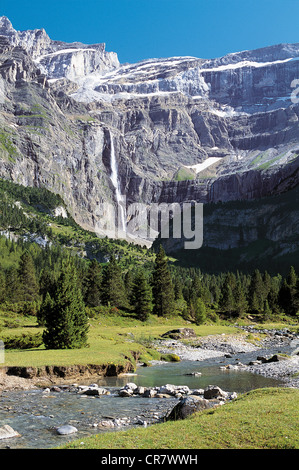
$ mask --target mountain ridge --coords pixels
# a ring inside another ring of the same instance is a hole
[[[0,20],[0,87],[2,94],[0,124],[0,177],[31,186],[43,186],[60,195],[78,224],[89,230],[107,232],[113,215],[103,204],[109,202],[117,208],[119,199],[116,193],[116,185],[126,200],[126,208],[137,202],[147,204],[197,201],[206,204],[213,202],[254,199],[286,191],[298,185],[299,169],[298,103],[292,101],[292,82],[299,77],[299,43],[277,45],[259,49],[234,53],[215,59],[202,59],[187,56],[144,60],[134,64],[120,64],[115,53],[105,52],[105,44],[89,45],[52,41],[44,30],[16,32],[7,18],[3,16]],[[112,148],[115,155],[118,184],[114,184],[112,177]]]

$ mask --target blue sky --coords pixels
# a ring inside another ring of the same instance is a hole
[[[117,52],[120,62],[135,62],[143,59],[187,55],[204,58],[212,58],[222,56],[230,52],[252,49],[285,42],[299,42],[299,0],[54,0],[50,1],[32,0],[1,0],[0,14],[8,17],[16,30],[44,28],[51,38],[68,42],[79,41],[88,44],[106,42],[106,50]]]

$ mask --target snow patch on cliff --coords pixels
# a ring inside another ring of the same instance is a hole
[[[192,169],[196,171],[196,173],[200,173],[202,171],[220,160],[222,159],[219,157],[209,157],[208,159],[201,163],[189,166],[184,165],[187,169],[188,168]]]

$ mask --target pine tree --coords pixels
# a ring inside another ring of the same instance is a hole
[[[159,251],[156,257],[153,273],[152,285],[153,287],[153,302],[154,304],[153,313],[159,316],[168,316],[173,313],[174,305],[174,293],[172,281],[165,252],[161,245]]]
[[[126,295],[130,305],[132,304],[132,294],[134,279],[134,277],[130,268],[125,275],[124,282],[126,293]]]
[[[252,313],[259,313],[263,311],[264,304],[265,298],[265,292],[263,280],[260,271],[256,269],[251,277],[251,280],[249,288],[248,296],[248,300],[249,308]]]
[[[37,322],[39,326],[44,326],[50,322],[51,322],[51,318],[53,306],[53,301],[49,292],[47,292],[44,297],[40,307],[37,313]]]
[[[70,349],[84,347],[87,341],[88,321],[85,311],[85,307],[82,294],[80,289],[78,289],[77,273],[73,261],[63,261],[62,271],[56,285],[55,293],[52,300],[48,295],[45,300],[43,307],[44,309],[43,314],[45,321],[45,329],[43,335],[43,339],[46,349]]]
[[[244,288],[241,282],[241,280],[237,280],[236,286],[233,293],[234,297],[234,301],[235,305],[234,306],[234,310],[238,316],[246,312],[248,307],[248,304],[246,298],[246,293]]]
[[[123,279],[121,269],[116,260],[115,256],[111,256],[109,263],[105,267],[103,274],[102,283],[102,301],[104,305],[110,305],[119,308],[126,307],[128,303]]]
[[[194,310],[195,323],[198,325],[199,325],[203,324],[206,320],[206,308],[204,303],[202,299],[200,298],[198,298],[195,305]]]
[[[267,300],[266,301],[265,299],[263,312],[264,320],[269,320],[270,316],[271,316],[272,312],[269,306],[269,304]]]
[[[19,301],[19,289],[20,285],[19,280],[17,267],[13,264],[6,272],[6,280],[5,278],[6,284],[6,300],[7,300],[14,303]]]
[[[83,282],[84,286],[84,299],[87,306],[92,307],[98,307],[101,303],[101,292],[102,272],[100,264],[94,259],[93,259],[90,264],[86,275]]]
[[[176,301],[182,299],[183,297],[183,287],[181,282],[177,277],[174,282],[174,297]]]
[[[235,305],[234,297],[232,289],[229,283],[230,282],[225,282],[223,286],[222,291],[220,302],[220,308],[221,308],[223,312],[230,314],[234,311]]]
[[[132,304],[134,308],[135,313],[138,319],[142,321],[146,321],[152,311],[152,290],[150,285],[147,280],[142,270],[135,276],[132,288]]]
[[[33,301],[38,299],[39,293],[39,287],[37,279],[36,274],[34,263],[32,257],[28,251],[25,251],[22,255],[20,260],[18,272],[20,284],[20,296],[21,300],[26,301]]]
[[[283,282],[279,292],[279,304],[286,314],[292,315],[296,314],[295,298],[296,292],[297,276],[295,270],[292,265],[286,278]]]
[[[51,297],[52,296],[54,292],[55,286],[55,281],[56,283],[55,277],[53,271],[48,268],[44,268],[41,273],[39,281],[39,292],[43,299],[44,299],[47,293],[49,293]]]

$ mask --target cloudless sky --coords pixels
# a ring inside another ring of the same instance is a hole
[[[44,28],[52,39],[68,42],[78,41],[87,44],[104,42],[108,51],[117,52],[120,61],[133,63],[144,59],[187,55],[204,58],[220,57],[228,53],[258,48],[281,43],[292,43],[299,42],[299,0],[47,0],[0,0],[0,16],[7,15],[16,30]]]

